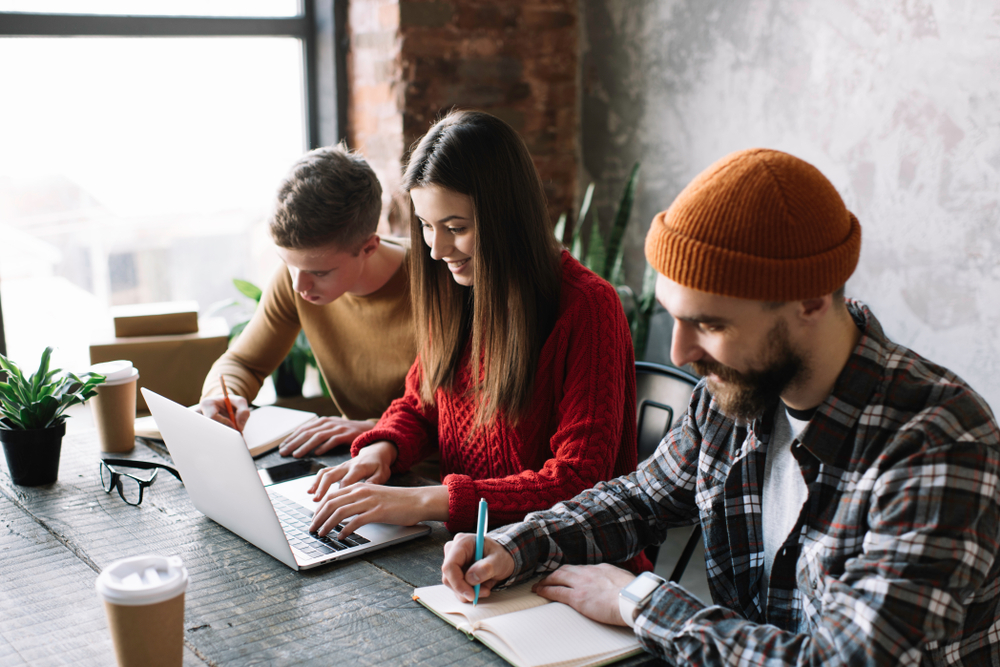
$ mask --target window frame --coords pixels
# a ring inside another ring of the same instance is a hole
[[[293,17],[235,17],[139,16],[10,12],[0,12],[0,37],[293,37],[301,40],[306,143],[309,149],[346,141],[347,103],[346,57],[348,45],[346,26],[347,0],[300,0],[300,13]],[[7,354],[2,305],[0,300],[0,354]]]

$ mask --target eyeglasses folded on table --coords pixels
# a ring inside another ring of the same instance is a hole
[[[144,489],[152,485],[156,479],[159,469],[164,469],[179,480],[183,481],[179,472],[174,468],[165,464],[136,460],[105,458],[100,461],[100,474],[102,486],[105,492],[109,493],[116,487],[121,498],[129,505],[138,506],[142,503]],[[148,470],[152,470],[151,475],[141,477],[137,475],[119,470],[119,468],[128,468]]]

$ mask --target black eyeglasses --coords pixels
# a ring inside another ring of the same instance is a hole
[[[113,488],[117,488],[120,497],[129,505],[138,506],[142,503],[144,489],[152,485],[156,478],[159,469],[164,469],[181,481],[181,476],[177,470],[164,464],[135,460],[107,458],[100,461],[100,473],[103,490],[109,494]],[[147,480],[128,473],[119,471],[116,467],[123,467],[154,470]]]

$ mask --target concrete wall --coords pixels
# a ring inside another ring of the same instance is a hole
[[[1000,0],[803,0],[582,0],[582,154],[586,177],[597,181],[604,201],[615,194],[628,167],[637,159],[643,162],[642,181],[630,235],[631,283],[641,279],[641,240],[653,215],[667,206],[688,181],[719,157],[738,149],[761,146],[787,151],[813,163],[830,178],[863,226],[861,262],[846,291],[871,305],[890,337],[960,374],[1000,412]]]

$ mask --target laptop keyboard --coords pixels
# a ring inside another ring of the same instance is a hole
[[[318,557],[370,543],[371,541],[355,533],[339,540],[334,537],[344,526],[338,525],[325,536],[321,537],[308,531],[313,517],[306,508],[269,489],[268,493],[290,545],[309,556]]]

